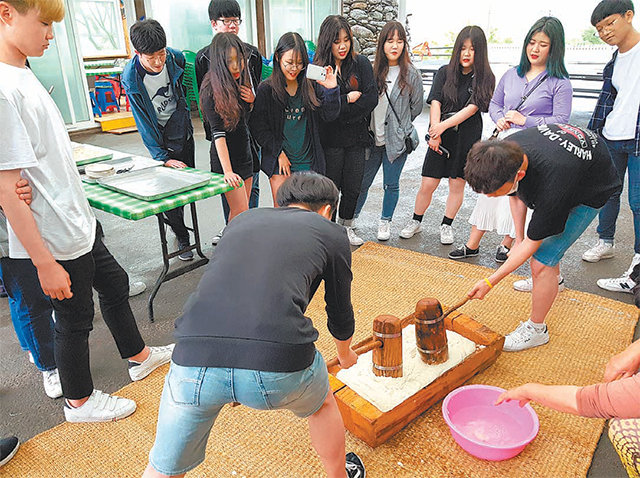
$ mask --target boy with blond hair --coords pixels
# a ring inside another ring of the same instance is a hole
[[[86,199],[72,153],[69,137],[60,113],[51,97],[26,65],[27,57],[41,57],[53,38],[53,22],[60,22],[65,14],[63,0],[0,0],[0,74],[4,80],[0,84],[0,122],[5,130],[0,137],[0,204],[8,220],[9,256],[13,259],[31,262],[36,269],[42,290],[51,300],[56,315],[55,334],[55,359],[65,400],[64,410],[66,421],[77,422],[111,421],[126,417],[135,411],[136,405],[132,400],[109,395],[94,389],[89,364],[88,339],[94,318],[93,287],[98,291],[102,315],[115,340],[122,358],[128,359],[130,378],[139,380],[170,359],[171,347],[147,347],[140,334],[128,302],[128,276],[102,243],[100,227]],[[27,179],[35,191],[30,206],[15,193],[15,185],[21,177]]]

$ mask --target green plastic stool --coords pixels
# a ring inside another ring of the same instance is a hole
[[[195,65],[196,53],[189,50],[183,50],[186,62],[184,70],[183,85],[186,90],[186,99],[188,103],[192,102],[196,103],[201,120],[203,119],[202,110],[201,112],[200,105],[199,92],[197,83]]]

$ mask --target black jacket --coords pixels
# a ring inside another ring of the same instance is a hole
[[[368,132],[371,113],[378,104],[378,95],[371,64],[367,57],[357,54],[350,71],[342,71],[338,79],[338,84],[340,88],[340,115],[336,120],[322,123],[320,127],[320,137],[324,148],[338,148],[356,146],[368,146],[372,143]],[[354,103],[347,103],[347,94],[352,91],[360,91],[363,95]],[[350,76],[354,76],[358,86],[354,88],[350,83]]]
[[[261,168],[269,178],[278,172],[278,157],[282,151],[285,114],[285,107],[274,94],[270,82],[266,81],[259,85],[249,126],[252,136],[261,147],[262,156],[261,163]],[[313,171],[324,174],[326,165],[324,154],[320,140],[319,129],[320,120],[325,121],[330,121],[337,118],[340,112],[339,91],[337,87],[329,90],[316,84],[315,88],[316,94],[321,104],[317,110],[308,110],[307,134],[312,134],[313,159],[311,167]]]
[[[243,43],[249,68],[249,74],[254,91],[257,93],[258,86],[261,81],[263,63],[261,54],[256,47],[247,43]],[[210,60],[209,55],[210,45],[207,45],[197,52],[195,63],[196,79],[199,91],[200,90],[202,82],[210,66]],[[251,146],[254,165],[254,172],[258,172],[260,168],[260,156],[259,149],[255,141],[251,138]],[[209,125],[206,120],[204,114],[202,117],[206,139],[212,142],[212,137]]]

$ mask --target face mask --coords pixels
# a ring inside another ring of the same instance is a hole
[[[519,181],[517,178],[517,173],[515,179],[514,177],[514,182],[512,187],[511,190],[506,194],[508,195],[512,195],[516,193],[518,191]]]

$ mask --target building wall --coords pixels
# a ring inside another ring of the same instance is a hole
[[[342,11],[352,27],[352,31],[354,35],[356,50],[360,53],[372,59],[375,55],[377,40],[379,34],[383,26],[389,21],[398,19],[399,7],[398,0],[343,0]]]

